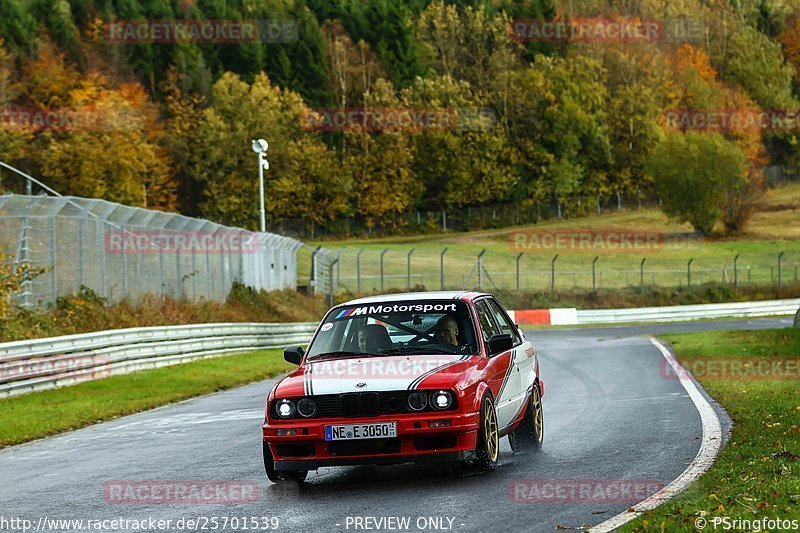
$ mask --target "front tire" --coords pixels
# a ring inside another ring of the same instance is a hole
[[[279,471],[274,469],[274,460],[268,445],[265,441],[263,444],[263,457],[266,474],[270,482],[277,484],[289,482],[301,483],[305,481],[305,480],[309,471],[303,470]]]
[[[527,454],[541,449],[543,444],[544,432],[544,428],[542,404],[539,383],[535,383],[522,421],[515,430],[509,434],[509,442],[513,451],[520,454]]]
[[[480,425],[474,466],[481,470],[490,471],[496,469],[498,463],[499,453],[499,429],[495,407],[492,397],[487,393],[481,401],[480,418]]]

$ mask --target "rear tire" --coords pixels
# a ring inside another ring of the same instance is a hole
[[[509,442],[513,451],[519,454],[526,454],[540,450],[542,448],[544,435],[544,426],[541,396],[538,381],[534,386],[524,414],[523,419],[516,429],[509,434]]]
[[[476,450],[476,460],[471,464],[478,469],[485,471],[495,470],[498,464],[499,452],[499,429],[495,407],[492,397],[488,394],[485,394],[481,402],[480,417],[480,425]]]
[[[308,472],[307,470],[298,470],[280,471],[274,469],[274,460],[268,445],[265,441],[263,444],[263,457],[266,474],[270,482],[277,484],[289,482],[301,483],[304,482],[307,476]]]

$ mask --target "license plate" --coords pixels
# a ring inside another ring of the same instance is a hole
[[[325,426],[325,441],[344,440],[373,439],[376,438],[390,438],[397,437],[397,431],[396,422],[387,422],[383,423],[360,424],[344,425],[331,425]]]

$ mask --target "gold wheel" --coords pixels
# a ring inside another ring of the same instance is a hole
[[[497,460],[499,452],[499,436],[496,415],[492,402],[487,398],[484,402],[484,426],[486,447],[486,451],[491,461],[493,462]]]
[[[534,420],[534,426],[537,442],[540,443],[543,441],[543,412],[540,392],[538,384],[534,384],[531,402]]]

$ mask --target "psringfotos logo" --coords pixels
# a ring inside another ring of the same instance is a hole
[[[546,230],[538,231],[528,230],[514,231],[509,234],[509,246],[512,252],[539,253],[545,252],[572,253],[590,252],[601,253],[630,252],[643,253],[657,251],[665,248],[670,249],[686,248],[694,240],[679,235],[656,232],[645,231],[577,229],[575,230]]]
[[[531,480],[518,479],[512,481],[509,486],[509,497],[514,503],[639,503],[664,488],[664,484],[658,480],[632,480],[567,479]]]
[[[258,483],[254,481],[190,480],[109,480],[103,486],[104,501],[109,504],[243,504],[258,502],[260,496]]]

